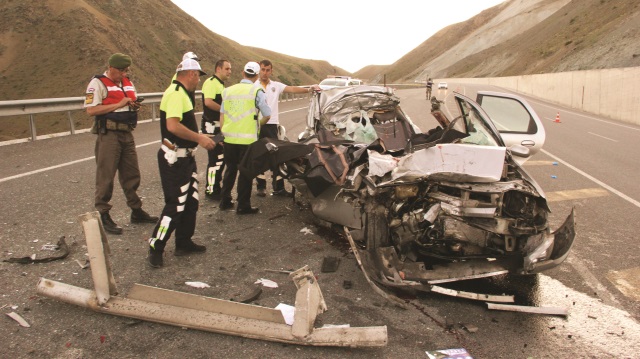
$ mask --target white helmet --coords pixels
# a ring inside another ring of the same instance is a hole
[[[191,59],[195,59],[193,60],[199,61],[199,60],[196,54],[190,51],[184,54],[182,60]]]

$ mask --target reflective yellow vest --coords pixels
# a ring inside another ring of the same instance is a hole
[[[258,140],[259,126],[257,119],[256,96],[258,91],[263,90],[260,84],[239,83],[224,90],[222,96],[224,111],[224,122],[221,130],[225,138],[223,142],[234,144],[250,144]]]

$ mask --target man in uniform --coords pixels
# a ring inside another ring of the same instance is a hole
[[[255,83],[261,85],[265,92],[267,104],[271,110],[271,117],[269,121],[260,128],[260,138],[268,137],[278,139],[279,113],[278,102],[281,93],[305,93],[322,90],[318,85],[314,85],[308,88],[287,85],[277,81],[272,81],[270,78],[272,74],[273,67],[271,61],[265,59],[260,62],[260,74],[259,79]],[[291,196],[291,193],[286,190],[284,184],[284,179],[279,177],[279,170],[275,167],[272,171],[272,195],[277,196]],[[262,197],[266,196],[266,179],[264,174],[259,174],[256,179],[257,185],[257,195]]]
[[[432,92],[433,82],[431,78],[428,78],[426,85],[426,99],[431,99]]]
[[[202,75],[207,75],[202,71],[198,62],[192,59],[185,59],[178,65],[176,79],[164,92],[160,106],[160,122],[162,141],[161,148],[158,152],[158,162],[161,181],[165,199],[165,204],[161,216],[149,240],[149,247],[148,263],[155,268],[163,267],[163,254],[165,245],[175,229],[175,257],[206,251],[206,246],[196,244],[192,240],[196,224],[196,216],[199,204],[196,160],[193,154],[199,145],[208,150],[214,149],[215,143],[207,135],[199,133],[194,110],[194,101],[192,95],[195,91]]]
[[[225,89],[222,96],[221,116],[220,120],[224,137],[224,155],[226,167],[223,180],[220,207],[221,211],[233,208],[231,194],[238,172],[238,167],[246,151],[250,144],[257,141],[260,127],[270,119],[271,111],[266,102],[264,91],[259,84],[253,83],[257,80],[261,65],[255,62],[249,62],[244,66],[243,77],[240,83]],[[247,177],[241,171],[238,177],[237,199],[238,203],[236,213],[239,215],[259,213],[259,209],[251,206],[252,177]],[[258,121],[258,112],[262,112],[263,118]]]
[[[183,54],[182,61],[186,60],[187,59],[192,59],[198,61],[199,61],[199,59],[195,53],[190,51]],[[176,79],[177,73],[175,73],[172,78],[171,80],[172,84]]]
[[[142,202],[137,192],[141,180],[135,143],[132,132],[137,123],[137,111],[140,107],[135,88],[126,75],[132,62],[128,55],[116,53],[109,58],[107,71],[102,75],[97,75],[92,79],[87,88],[84,106],[88,115],[95,116],[94,130],[97,135],[95,148],[96,172],[95,208],[99,211],[104,228],[108,233],[121,234],[124,230],[112,220],[109,212],[113,205],[109,204],[113,191],[115,175],[118,171],[119,181],[127,201],[127,205],[132,209],[131,218],[131,223],[156,223],[158,218],[150,215],[142,209]]]
[[[220,108],[222,101],[222,93],[224,89],[224,81],[228,80],[231,74],[231,65],[229,61],[223,59],[216,62],[215,67],[215,74],[204,82],[202,88],[202,95],[204,107],[201,129],[203,133],[213,136],[220,133]],[[206,182],[205,193],[206,197],[215,200],[220,200],[222,175],[224,168],[224,163],[223,146],[217,146],[212,150],[208,152],[208,165],[206,175]]]

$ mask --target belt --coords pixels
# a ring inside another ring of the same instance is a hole
[[[177,157],[193,157],[195,156],[195,152],[197,149],[197,147],[191,148],[179,148],[167,140],[163,139],[161,147],[164,152],[168,152],[171,151],[175,152]]]
[[[118,131],[130,132],[134,129],[128,124],[122,123],[114,121],[107,119],[105,125],[105,126],[107,130]]]

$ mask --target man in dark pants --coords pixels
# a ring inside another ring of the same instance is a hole
[[[158,218],[150,215],[142,209],[142,202],[136,191],[140,184],[140,174],[134,138],[132,133],[137,123],[137,111],[140,107],[135,88],[126,75],[132,62],[130,57],[120,53],[116,53],[109,58],[107,71],[102,75],[97,75],[92,79],[87,88],[84,106],[88,115],[96,117],[93,130],[97,135],[95,148],[96,172],[95,208],[99,211],[104,228],[108,233],[121,234],[124,230],[114,222],[109,213],[112,206],[109,202],[112,197],[115,173],[118,172],[119,181],[126,197],[128,206],[132,209],[131,218],[131,223],[156,223]]]
[[[176,78],[163,94],[160,107],[162,145],[158,153],[158,162],[165,203],[160,220],[155,227],[149,240],[149,248],[148,263],[155,268],[163,267],[163,253],[167,242],[174,230],[176,234],[174,255],[179,256],[195,253],[200,253],[206,250],[205,246],[196,244],[192,240],[196,224],[196,216],[199,206],[197,168],[194,153],[198,145],[208,150],[214,149],[215,143],[205,134],[199,134],[194,109],[194,93],[202,75],[207,75],[202,71],[198,62],[192,59],[185,59],[178,65]]]
[[[280,82],[270,80],[273,73],[273,65],[271,61],[265,59],[260,62],[260,71],[259,78],[255,83],[261,85],[265,92],[267,104],[271,110],[271,117],[269,121],[261,127],[259,137],[266,138],[283,139],[278,137],[279,117],[279,98],[282,93],[310,93],[321,90],[318,85],[313,85],[308,88],[294,86],[290,86]],[[280,172],[277,167],[272,169],[272,186],[273,190],[272,195],[287,197],[293,195],[285,189],[284,182],[284,178],[280,177]],[[266,181],[264,173],[257,176],[256,180],[257,186],[257,196],[266,197]]]
[[[260,85],[255,83],[261,68],[257,62],[249,62],[244,66],[243,79],[240,83],[225,89],[222,96],[223,100],[221,108],[221,124],[224,137],[224,153],[225,163],[227,167],[224,174],[222,189],[222,197],[219,208],[223,210],[231,209],[233,205],[231,194],[238,172],[238,167],[249,145],[258,140],[259,128],[269,120],[271,111],[266,103],[264,91]],[[259,209],[251,206],[252,179],[241,172],[238,178],[237,198],[238,204],[236,212],[239,215],[259,213]],[[263,118],[258,122],[258,112],[262,112]]]
[[[212,136],[220,133],[220,106],[222,102],[222,93],[224,89],[224,81],[228,80],[231,74],[231,65],[229,61],[224,59],[216,62],[215,69],[215,74],[204,82],[202,87],[203,111],[201,130],[204,133]],[[212,150],[208,152],[208,165],[206,175],[205,197],[214,200],[220,200],[221,196],[221,187],[222,175],[224,168],[224,163],[223,146],[217,146]]]

